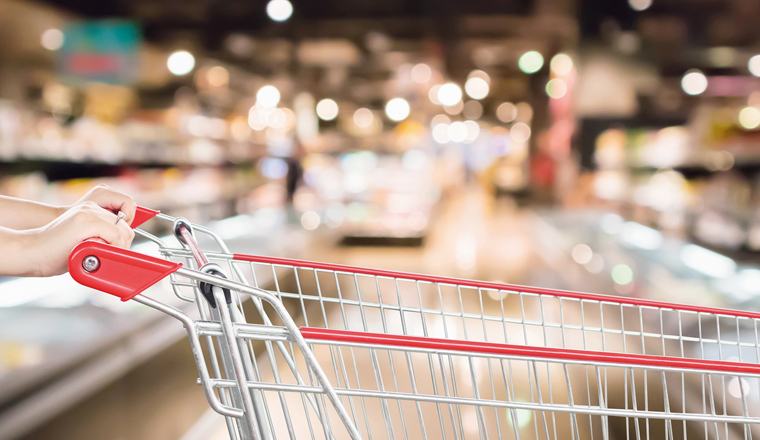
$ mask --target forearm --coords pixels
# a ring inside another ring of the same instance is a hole
[[[0,227],[16,230],[24,230],[38,228],[50,223],[67,209],[53,206],[41,203],[14,198],[0,195]]]
[[[38,267],[30,258],[30,253],[31,247],[29,240],[33,238],[34,230],[21,231],[0,227],[0,276],[36,276]]]

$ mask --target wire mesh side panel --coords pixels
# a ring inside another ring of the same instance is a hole
[[[309,262],[289,264],[243,261],[232,261],[231,265],[239,268],[252,283],[268,274],[280,281],[274,286],[275,292],[307,326],[397,334],[589,350],[756,363],[760,360],[760,348],[757,317],[690,310],[684,308],[661,307],[625,303],[613,296],[570,294],[550,290],[484,283],[479,287],[452,279],[445,282],[431,282],[407,277],[378,275],[358,272],[346,267],[336,270],[309,267]]]
[[[759,436],[758,377],[751,375],[688,371],[595,363],[582,364],[571,361],[432,350],[416,350],[391,346],[336,343],[323,340],[310,340],[316,355],[364,438],[388,439],[595,439],[747,439]],[[292,438],[287,426],[291,420],[294,438],[348,438],[336,414],[311,382],[301,387],[291,374],[272,371],[269,366],[260,366],[261,380],[248,385],[260,390],[268,406],[273,438]],[[313,396],[326,412],[318,412],[308,403],[307,396]],[[304,377],[309,374],[297,351],[295,357]]]
[[[320,393],[300,393],[295,404],[283,390],[270,392],[252,388],[240,390],[235,384],[239,376],[233,367],[232,352],[235,348],[228,343],[219,324],[222,318],[217,308],[213,308],[202,295],[196,282],[174,274],[170,280],[178,297],[195,302],[199,313],[202,337],[205,341],[205,355],[211,365],[210,372],[212,383],[227,385],[217,387],[217,394],[224,405],[244,410],[242,393],[248,393],[254,402],[255,414],[261,439],[274,438],[276,429],[281,429],[288,434],[284,438],[301,438],[294,435],[306,419],[311,429],[320,432],[326,439],[342,435],[348,436],[344,425],[338,417],[331,423],[327,413],[336,414],[332,404]],[[236,347],[242,358],[244,381],[280,383],[286,380],[296,386],[309,386],[321,389],[311,369],[307,368],[300,350],[292,343],[280,340],[238,338]],[[263,323],[268,326],[283,323],[269,304],[256,299],[246,302],[239,292],[231,291],[232,304],[220,306],[230,309],[230,317],[235,326],[245,325],[249,322]],[[252,280],[231,264],[230,256],[208,252],[209,262],[220,265],[229,279],[257,287],[277,285],[277,278],[268,273]],[[253,433],[243,420],[227,417],[226,422],[231,439],[244,439],[255,438]],[[164,250],[165,254],[175,261],[180,261],[189,268],[197,269],[196,262],[189,253],[183,250]],[[303,411],[303,417],[293,417],[289,414],[294,406]]]

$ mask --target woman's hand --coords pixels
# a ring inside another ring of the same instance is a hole
[[[102,184],[95,187],[82,197],[78,202],[71,206],[62,208],[63,213],[84,202],[93,202],[100,207],[113,213],[123,212],[125,215],[124,219],[128,225],[131,225],[135,215],[136,208],[136,204],[133,198],[126,194],[114,190],[106,185]]]
[[[79,202],[49,224],[40,228],[23,231],[16,231],[18,244],[16,256],[10,255],[0,256],[0,260],[5,260],[0,266],[5,275],[36,276],[50,276],[66,273],[69,254],[76,245],[85,240],[96,240],[127,249],[134,238],[134,233],[126,221],[116,222],[117,216],[102,207],[96,200],[112,209],[131,209],[130,214],[134,217],[134,202],[127,196],[118,198],[113,195],[118,194],[106,188],[96,189],[87,194],[95,200]]]
[[[18,231],[29,230],[45,226],[69,210],[81,203],[87,201],[93,202],[102,208],[114,213],[119,211],[124,212],[127,224],[131,224],[134,218],[136,207],[134,200],[130,196],[116,191],[105,185],[99,185],[91,190],[76,203],[72,205],[63,207],[56,207],[49,205],[0,195],[0,227]]]

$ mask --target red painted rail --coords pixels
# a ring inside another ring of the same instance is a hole
[[[425,282],[447,284],[477,288],[521,292],[565,298],[623,304],[656,308],[677,310],[720,315],[760,319],[760,313],[756,312],[665,302],[645,299],[551,289],[462,279],[367,268],[344,265],[283,258],[234,254],[234,260],[326,270]]]
[[[304,338],[311,341],[340,342],[351,344],[364,344],[377,345],[392,348],[413,348],[440,351],[515,356],[554,361],[575,361],[585,363],[599,363],[684,370],[693,370],[745,374],[760,374],[760,365],[756,364],[733,362],[621,353],[592,351],[483,342],[428,338],[422,337],[361,332],[320,328],[302,327],[300,331]]]

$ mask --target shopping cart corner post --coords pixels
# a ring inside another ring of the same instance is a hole
[[[141,294],[148,288],[171,274],[181,270],[182,264],[160,259],[97,242],[87,241],[75,247],[68,260],[69,271],[73,279],[83,285],[118,297],[123,301],[133,300],[171,316],[183,323],[188,334],[203,388],[210,406],[217,412],[226,416],[240,418],[244,415],[241,409],[226,407],[219,402],[213,389],[204,358],[195,321],[183,312],[169,305]]]
[[[212,274],[183,268],[178,270],[178,274],[191,277],[201,282],[207,283],[222,289],[213,289],[217,291],[225,288],[250,295],[270,304],[281,319],[292,339],[303,355],[310,369],[311,369],[347,430],[353,439],[358,440],[362,438],[352,419],[320,365],[315,355],[304,338],[296,324],[281,301],[273,294],[265,290],[235,282],[225,278],[221,278]],[[225,297],[219,296],[218,302],[222,301]]]
[[[225,406],[219,401],[213,388],[200,342],[197,326],[195,321],[186,314],[175,308],[149,297],[142,295],[134,297],[135,301],[160,311],[177,319],[183,324],[187,332],[191,347],[198,371],[201,386],[202,386],[208,402],[211,408],[218,413],[224,416],[242,419],[244,415],[242,410]]]

